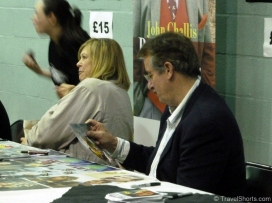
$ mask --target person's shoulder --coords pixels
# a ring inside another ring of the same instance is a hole
[[[112,83],[108,81],[102,80],[95,78],[87,78],[85,79],[79,83],[79,86],[83,86],[94,89],[95,88],[99,86],[102,88],[104,86],[108,86],[108,87],[113,85]]]
[[[104,83],[103,81],[95,78],[87,78],[83,80],[77,85],[76,86],[71,92],[75,93],[73,94],[89,93],[93,93],[101,91],[101,88],[99,86]]]
[[[200,86],[196,89],[196,91],[199,96],[199,97],[203,97],[205,99],[210,100],[219,101],[223,102],[224,101],[221,95],[219,95],[219,94],[214,88],[209,85],[202,82],[198,85]]]
[[[95,84],[95,85],[100,83],[100,80],[95,78],[85,78],[85,79],[81,81],[78,85],[79,86],[87,86]]]
[[[65,35],[61,37],[60,42],[61,46],[65,49],[73,49],[75,48],[78,52],[78,50],[83,43],[87,41],[87,40],[91,38],[90,37],[87,32],[86,33],[83,29],[83,34],[82,32],[80,36],[67,36]]]
[[[232,115],[232,112],[224,98],[213,88],[210,86],[206,84],[202,83],[199,87],[198,92],[195,96],[197,97],[195,101],[194,109],[199,111],[200,114],[204,117],[214,117],[215,115],[223,117],[223,116]]]
[[[87,33],[86,35],[82,34],[80,37],[76,38],[70,38],[65,40],[65,41],[69,41],[70,42],[66,44],[72,46],[77,46],[79,47],[85,42],[90,39],[91,39],[89,35]]]

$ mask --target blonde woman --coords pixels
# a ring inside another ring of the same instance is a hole
[[[39,121],[22,139],[22,143],[40,148],[48,148],[61,151],[75,157],[86,160],[101,163],[101,160],[94,155],[91,151],[82,146],[75,136],[69,124],[72,123],[84,123],[87,119],[92,118],[103,123],[111,133],[128,140],[132,140],[133,128],[133,120],[132,109],[129,97],[127,91],[130,87],[130,83],[126,68],[122,50],[118,43],[114,40],[110,39],[90,39],[81,46],[78,53],[79,62],[77,64],[80,83],[76,86],[67,94],[60,99],[58,103],[50,108]]]

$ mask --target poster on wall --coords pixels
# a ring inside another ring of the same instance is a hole
[[[137,53],[146,41],[160,34],[168,31],[172,31],[184,34],[191,39],[199,56],[201,67],[201,78],[203,82],[215,87],[215,1],[211,0],[133,0],[133,7],[134,22],[133,33],[133,77],[134,99],[134,116],[152,119],[159,120],[166,104],[161,103],[156,95],[147,88],[147,82],[143,75],[145,72],[143,64],[143,61],[137,58]]]

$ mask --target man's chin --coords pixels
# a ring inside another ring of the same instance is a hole
[[[167,105],[165,101],[163,100],[157,95],[158,97],[158,101],[159,99],[160,103],[166,104]]]

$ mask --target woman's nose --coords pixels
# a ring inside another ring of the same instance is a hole
[[[80,67],[80,61],[78,61],[76,65],[79,69]]]

